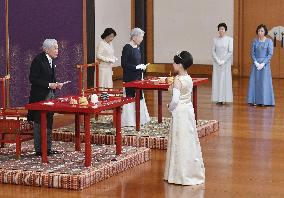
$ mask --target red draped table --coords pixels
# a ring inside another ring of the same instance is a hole
[[[71,96],[67,97],[38,102],[36,103],[26,104],[25,108],[29,110],[35,110],[40,111],[41,127],[41,139],[42,161],[44,163],[48,163],[47,152],[47,140],[46,125],[47,127],[46,113],[51,112],[65,114],[75,114],[75,151],[81,151],[80,130],[80,115],[84,115],[85,139],[85,166],[87,167],[91,165],[91,145],[90,122],[90,116],[103,111],[111,109],[115,109],[116,115],[116,153],[117,155],[121,154],[122,149],[121,130],[121,107],[125,104],[129,103],[134,102],[134,98],[120,97],[111,97],[105,102],[101,101],[96,105],[90,103],[87,105],[73,105],[69,104]],[[78,96],[73,96],[72,99],[78,99]]]
[[[158,92],[158,122],[161,123],[162,121],[162,91],[166,91],[170,88],[170,84],[164,83],[156,83],[152,80],[156,79],[151,77],[145,80],[141,80],[129,82],[124,82],[123,85],[126,88],[134,88],[135,90],[135,94],[136,118],[136,130],[140,132],[140,91],[143,90],[157,90]],[[204,83],[208,82],[208,78],[192,78],[193,82],[193,105],[195,114],[195,118],[197,121],[197,86],[198,86]]]

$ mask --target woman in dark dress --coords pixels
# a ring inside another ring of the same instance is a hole
[[[143,39],[144,35],[144,31],[139,28],[134,28],[130,34],[130,42],[123,47],[122,55],[121,59],[121,63],[123,70],[123,82],[129,82],[137,80],[141,80],[143,75],[143,71],[146,69],[146,65],[142,64],[142,60],[141,53],[139,46]],[[135,102],[123,105],[122,118],[122,126],[136,126],[135,107]],[[151,120],[150,119],[145,100],[142,92],[140,103],[140,122],[142,126]],[[124,95],[128,97],[135,97],[135,90],[132,88],[125,88],[124,91]]]

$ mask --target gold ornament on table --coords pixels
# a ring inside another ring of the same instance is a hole
[[[83,69],[81,65],[80,69],[82,74],[82,93],[81,91],[82,95],[83,96],[79,97],[78,102],[79,105],[88,105],[88,101],[86,97],[84,95],[84,78]]]
[[[79,105],[88,105],[88,101],[86,97],[82,96],[83,97],[79,97]]]
[[[168,77],[159,77],[158,79],[158,83],[161,84],[165,84],[166,82],[166,78]]]
[[[173,78],[172,73],[170,70],[169,77],[166,78],[166,83],[171,84],[174,82],[174,76]]]
[[[82,97],[84,97],[84,88],[82,88]],[[83,82],[84,84],[84,79]]]
[[[84,87],[82,90],[82,96],[78,98],[80,99],[78,101],[79,105],[88,105],[88,101],[86,97],[84,95]]]

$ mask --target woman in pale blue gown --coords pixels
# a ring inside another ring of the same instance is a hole
[[[267,27],[262,24],[257,27],[256,32],[259,38],[255,38],[252,44],[251,53],[253,63],[251,67],[247,102],[251,105],[266,106],[274,106],[275,104],[274,95],[271,72],[270,63],[273,53],[273,44],[272,40],[265,37],[268,33]]]

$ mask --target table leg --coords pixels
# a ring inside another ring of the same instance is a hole
[[[162,121],[162,90],[158,90],[158,123],[161,123]]]
[[[116,125],[116,121],[117,123],[116,118],[117,116],[116,109],[117,108],[113,109],[113,116],[112,114],[113,118],[113,126],[115,129]]]
[[[44,163],[48,163],[47,154],[47,124],[46,113],[45,111],[41,111],[40,113],[41,123],[41,146],[42,158],[42,162]]]
[[[2,84],[1,88],[2,92],[2,98],[1,98],[3,110],[7,109],[6,108],[6,89],[5,82],[7,81],[3,80],[5,81],[1,81],[1,86]]]
[[[140,131],[140,89],[136,89],[135,101],[136,111],[136,131]]]
[[[121,154],[122,150],[122,141],[121,126],[121,107],[117,107],[115,111],[116,113],[116,153],[117,155]]]
[[[197,86],[193,86],[193,106],[195,115],[195,119],[197,123],[197,117],[198,119],[197,114],[197,107],[198,109],[197,104]]]
[[[80,131],[80,116],[79,114],[75,114],[75,149],[76,151],[80,151],[81,150],[81,146]]]
[[[91,137],[90,132],[90,116],[89,114],[85,114],[84,117],[85,134],[85,166],[87,167],[91,166],[91,140],[90,135]]]

